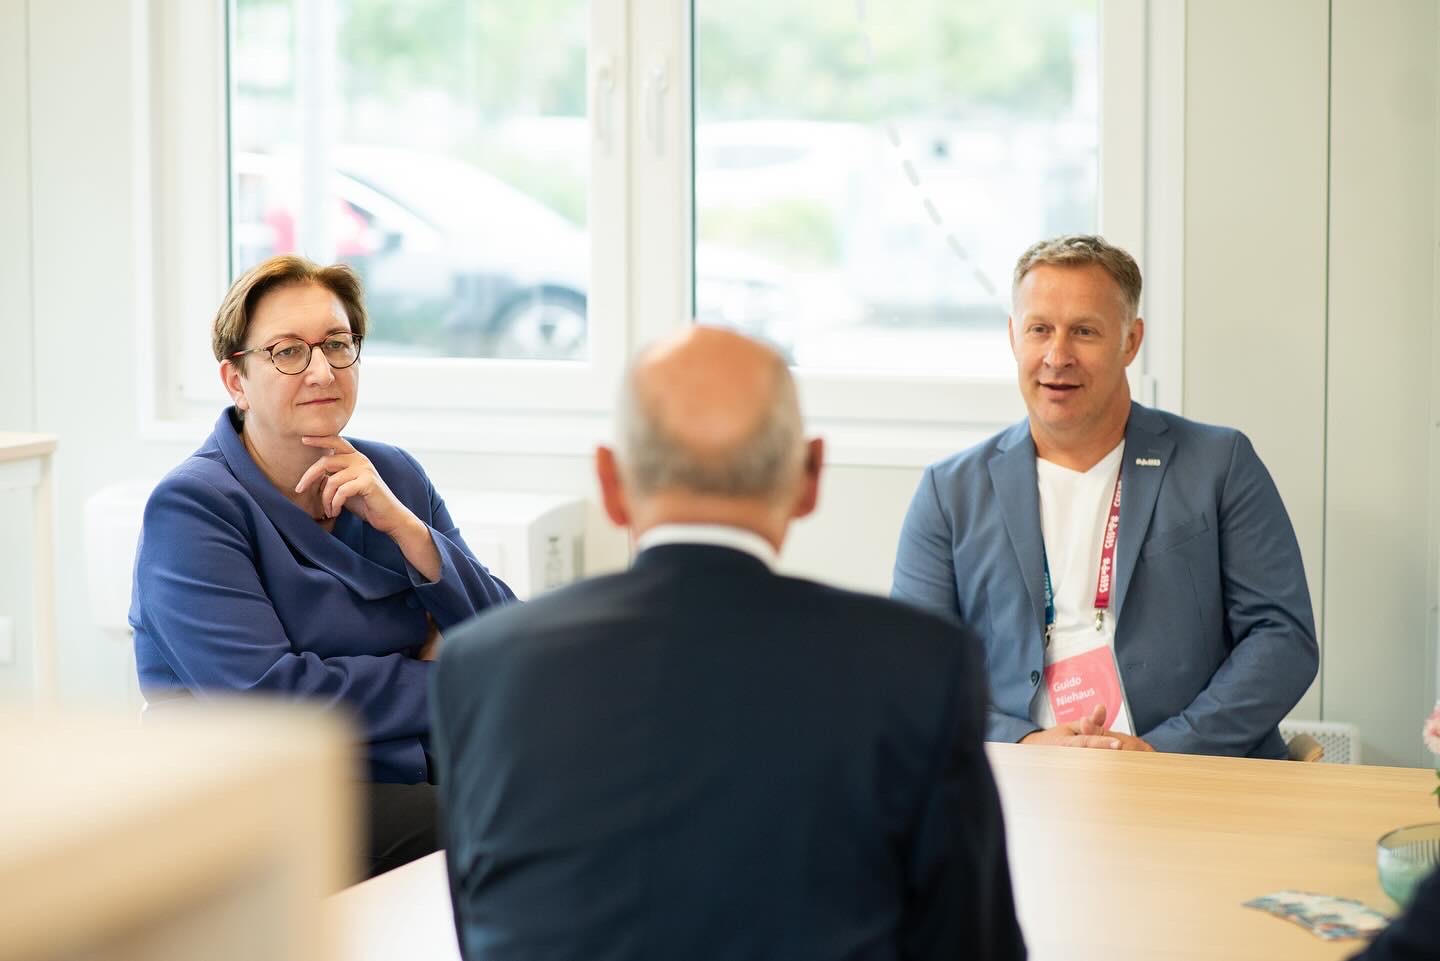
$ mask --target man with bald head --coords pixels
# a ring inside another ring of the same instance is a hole
[[[982,746],[986,699],[978,640],[948,620],[878,597],[841,591],[772,571],[790,522],[815,509],[823,444],[804,439],[795,386],[781,356],[736,332],[695,326],[642,352],[627,376],[619,407],[618,442],[597,451],[596,464],[605,511],[631,534],[637,555],[631,570],[574,585],[474,620],[446,641],[433,679],[431,704],[452,893],[462,949],[470,959],[773,959],[1024,958],[1025,951],[1014,913],[998,796]]]

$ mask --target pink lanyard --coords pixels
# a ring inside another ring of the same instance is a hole
[[[1102,630],[1104,614],[1110,605],[1121,502],[1122,479],[1118,474],[1111,501],[1103,539],[1094,605],[1096,610],[1096,631]],[[1045,611],[1046,618],[1044,640],[1047,648],[1051,641],[1056,618],[1053,591],[1047,557],[1041,547],[1044,566]]]
[[[1111,502],[1103,539],[1094,605],[1096,610],[1096,630],[1102,630],[1104,614],[1110,607],[1121,502],[1121,478],[1118,474]]]

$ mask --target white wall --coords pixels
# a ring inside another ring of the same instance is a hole
[[[1302,0],[1209,0],[1187,5],[1185,303],[1185,414],[1246,429],[1276,479],[1297,528],[1322,634],[1322,677],[1294,714],[1358,724],[1371,763],[1422,764],[1431,760],[1418,742],[1418,726],[1434,697],[1437,528],[1434,410],[1436,399],[1435,221],[1436,11],[1432,0],[1338,0],[1328,5]]]
[[[1184,414],[1199,420],[1239,427],[1247,433],[1278,484],[1299,538],[1317,618],[1322,614],[1325,368],[1328,25],[1325,5],[1299,0],[1256,4],[1238,0],[1188,4],[1186,32],[1186,130]],[[1318,684],[1295,711],[1296,716],[1317,718],[1320,714]]]
[[[25,0],[0,0],[0,91],[6,95],[0,97],[0,224],[6,225],[0,232],[0,329],[6,333],[0,352],[0,408],[5,426],[12,430],[29,430],[33,425],[31,333],[30,180],[28,140],[24,133],[29,125],[27,25],[27,12]]]
[[[1327,5],[1301,0],[1207,0],[1186,6],[1184,276],[1185,413],[1245,428],[1273,471],[1296,521],[1312,586],[1327,626],[1325,681],[1306,706],[1365,728],[1371,758],[1422,762],[1413,731],[1433,690],[1433,621],[1425,623],[1436,590],[1434,418],[1435,341],[1434,264],[1404,257],[1397,273],[1382,253],[1433,249],[1434,173],[1435,29],[1428,0],[1336,0],[1335,54]],[[24,179],[34,241],[25,252],[25,231],[0,231],[0,344],[35,343],[36,366],[9,352],[0,383],[0,429],[32,428],[59,433],[60,622],[62,687],[70,699],[119,700],[130,682],[126,652],[91,629],[83,587],[80,513],[86,495],[117,479],[159,476],[201,439],[153,443],[139,438],[131,247],[135,216],[130,5],[99,0],[0,1],[0,217],[15,211]],[[919,468],[837,467],[824,480],[820,513],[796,526],[785,567],[863,589],[886,590],[898,527]],[[417,450],[441,488],[532,489],[594,496],[587,457],[488,456]],[[1362,469],[1383,479],[1384,515],[1384,545],[1363,534],[1349,510]],[[592,510],[587,563],[592,571],[624,564],[626,545]],[[1373,572],[1366,595],[1349,589],[1335,548],[1353,542],[1352,562]],[[11,297],[16,249],[33,263],[33,286],[18,299]],[[1365,333],[1381,321],[1401,324],[1379,339]],[[1399,470],[1389,465],[1401,445],[1408,451]],[[1356,673],[1366,659],[1380,666],[1370,675]],[[1379,633],[1398,646],[1376,649]]]
[[[1374,760],[1393,763],[1428,760],[1418,742],[1418,720],[1435,699],[1435,492],[1440,480],[1432,454],[1438,431],[1431,414],[1437,393],[1435,288],[1437,9],[1432,0],[1338,0],[1333,4],[1327,405],[1325,608],[1331,647],[1323,689],[1324,712],[1359,723]]]
[[[137,443],[138,384],[132,267],[133,229],[132,113],[129,54],[130,12],[129,4],[64,0],[29,4],[29,99],[33,229],[33,307],[35,426],[61,438],[55,462],[58,485],[58,618],[62,695],[97,700],[117,699],[128,682],[127,652],[117,644],[102,644],[88,624],[81,550],[81,517],[85,496],[104,484],[138,474],[160,473],[183,453],[183,448]]]

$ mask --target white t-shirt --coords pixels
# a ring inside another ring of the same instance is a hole
[[[1042,459],[1036,459],[1043,541],[1050,570],[1056,621],[1051,643],[1046,650],[1046,667],[1104,644],[1113,652],[1115,634],[1114,597],[1098,632],[1095,626],[1095,600],[1101,550],[1111,500],[1122,463],[1124,440],[1088,471],[1077,472]],[[1055,717],[1046,686],[1042,682],[1031,703],[1031,720],[1042,729],[1054,726]],[[1134,734],[1126,705],[1107,705],[1106,727],[1121,733]],[[1125,505],[1122,491],[1122,518]]]

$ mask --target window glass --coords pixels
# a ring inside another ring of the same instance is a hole
[[[576,0],[235,0],[230,24],[231,266],[236,273],[275,253],[297,251],[321,262],[345,261],[363,275],[371,319],[366,354],[584,360],[589,354],[586,95],[587,1]]]
[[[1041,237],[1096,228],[1098,169],[1098,0],[851,0],[695,0],[695,308],[699,320],[738,327],[771,339],[799,366],[843,370],[999,374],[1013,367],[1004,333],[1012,265],[1022,249]]]

